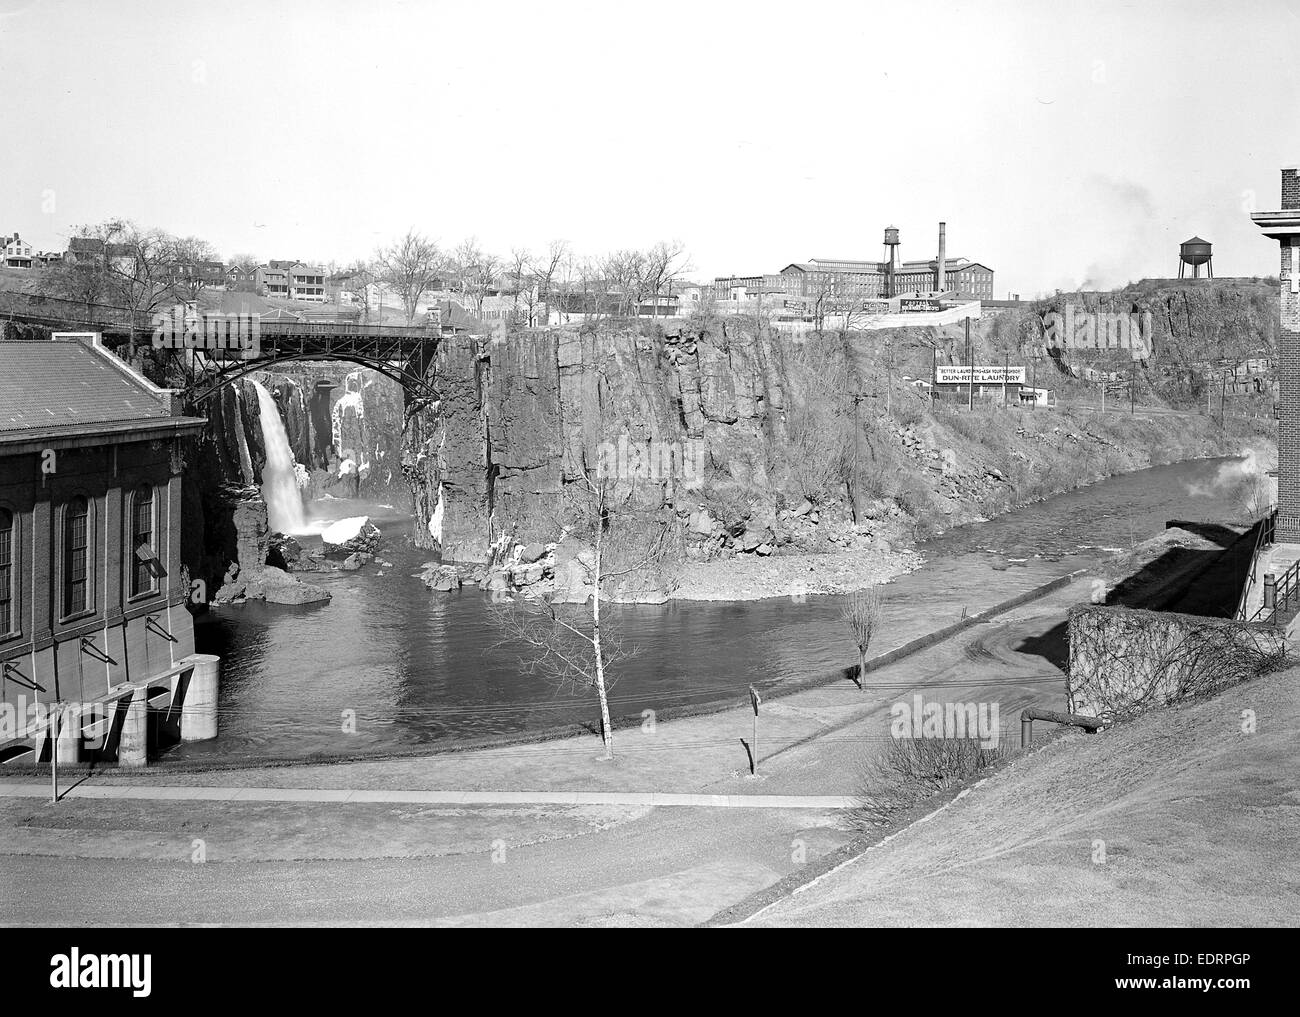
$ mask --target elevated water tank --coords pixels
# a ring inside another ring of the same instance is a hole
[[[1199,279],[1203,266],[1208,278],[1213,279],[1212,244],[1198,236],[1194,236],[1180,245],[1179,279],[1185,278],[1185,268],[1191,266],[1193,273],[1193,279]]]
[[[1211,243],[1195,235],[1194,237],[1180,244],[1180,258],[1186,264],[1192,266],[1199,266],[1208,263],[1211,259]]]

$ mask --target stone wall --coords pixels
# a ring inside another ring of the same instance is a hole
[[[1068,711],[1111,721],[1129,718],[1150,709],[1217,692],[1223,688],[1277,668],[1284,658],[1286,641],[1281,629],[1215,618],[1096,605],[1076,605],[1069,613],[1069,661],[1067,691]]]

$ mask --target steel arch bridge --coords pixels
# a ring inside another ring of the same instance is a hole
[[[444,329],[438,325],[406,326],[288,320],[261,320],[253,316],[203,313],[184,321],[177,320],[159,336],[157,317],[134,316],[124,308],[42,299],[0,312],[1,319],[66,331],[96,331],[119,342],[131,339],[172,362],[172,376],[185,379],[177,394],[186,403],[197,405],[214,396],[221,388],[253,372],[296,361],[341,361],[371,368],[402,385],[410,403],[439,400],[441,396],[428,377]]]
[[[174,360],[178,373],[187,379],[182,398],[197,405],[212,397],[223,387],[253,372],[296,361],[343,361],[370,368],[399,383],[413,400],[437,400],[441,397],[426,375],[436,355],[439,333],[432,328],[338,323],[262,322],[251,349],[212,348],[200,344],[161,349]]]

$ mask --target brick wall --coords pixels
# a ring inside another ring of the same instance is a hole
[[[1279,395],[1279,485],[1278,489],[1279,505],[1277,539],[1283,542],[1300,543],[1300,294],[1292,291],[1291,277],[1300,249],[1284,239],[1280,244],[1280,330],[1278,355]],[[1283,169],[1281,203],[1283,209],[1300,209],[1300,176],[1295,169]]]
[[[1300,169],[1294,168],[1282,169],[1282,194],[1281,209],[1295,209],[1300,208]]]

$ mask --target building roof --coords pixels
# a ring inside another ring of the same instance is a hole
[[[82,237],[72,237],[68,243],[68,251],[75,253],[85,253],[96,254],[103,253],[105,248],[104,241],[96,238]]]
[[[77,338],[46,341],[0,341],[0,437],[0,442],[18,441],[38,435],[81,435],[202,423],[198,418],[172,417],[165,391],[154,386],[105,348]]]

